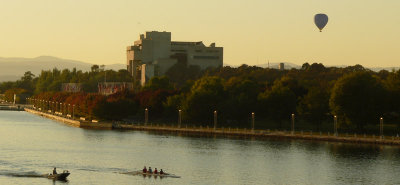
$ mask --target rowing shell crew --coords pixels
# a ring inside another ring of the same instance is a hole
[[[154,169],[154,172],[150,166],[148,170],[147,169],[145,165],[142,171],[143,173],[154,174],[160,174],[160,175],[164,174],[163,170],[162,169],[158,172],[157,168]]]

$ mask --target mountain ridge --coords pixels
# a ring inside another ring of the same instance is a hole
[[[60,69],[64,69],[66,68],[72,70],[74,67],[78,70],[87,71],[91,70],[91,66],[95,64],[93,64],[84,62],[76,60],[64,59],[52,56],[39,56],[34,58],[12,57],[0,57],[0,81],[14,81],[20,79],[26,71],[31,71],[34,75],[39,75],[42,70],[50,70],[55,68]],[[106,65],[106,69],[111,69],[115,70],[126,69],[126,65],[122,64],[112,64]]]

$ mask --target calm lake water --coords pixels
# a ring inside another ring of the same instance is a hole
[[[135,131],[110,131],[88,130],[72,127],[24,112],[16,112],[0,111],[0,184],[69,184],[73,185],[104,184],[166,184],[170,185],[205,184],[400,184],[400,147],[329,143],[325,142],[262,140],[226,138],[207,138],[166,135]],[[159,168],[182,177],[180,178],[160,178],[126,175],[120,173],[142,169],[144,165]],[[67,168],[71,173],[67,182],[60,182],[38,177],[42,174],[50,173],[53,167],[57,167],[59,172]]]

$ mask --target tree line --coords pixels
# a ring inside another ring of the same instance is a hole
[[[185,123],[206,126],[211,126],[213,122],[213,112],[218,111],[218,123],[220,127],[242,127],[246,128],[250,126],[251,112],[256,114],[256,128],[266,128],[289,129],[291,114],[296,114],[296,127],[300,129],[327,130],[332,128],[333,116],[337,116],[340,129],[363,131],[376,130],[380,117],[384,118],[386,123],[396,129],[400,124],[400,70],[374,72],[359,65],[342,68],[334,67],[327,67],[318,63],[309,64],[305,62],[300,69],[280,70],[244,65],[237,67],[225,67],[208,69],[203,71],[196,70],[196,74],[187,80],[182,80],[177,73],[188,77],[193,69],[189,67],[167,72],[167,76],[153,78],[143,87],[136,85],[134,91],[123,91],[107,96],[97,94],[97,82],[103,82],[106,74],[108,81],[118,81],[133,82],[132,78],[126,70],[115,71],[109,70],[105,71],[98,67],[93,66],[91,71],[87,72],[66,69],[61,71],[56,69],[49,71],[44,71],[36,78],[29,71],[19,80],[15,82],[4,82],[0,84],[0,89],[6,98],[15,93],[52,102],[62,102],[75,106],[77,115],[91,118],[107,120],[131,120],[140,121],[144,119],[144,109],[148,108],[151,122],[170,123],[177,123],[178,110],[182,110],[182,117]],[[83,92],[77,93],[70,93],[60,92],[60,84],[70,82],[83,83]]]

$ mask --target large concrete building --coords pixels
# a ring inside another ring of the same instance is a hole
[[[186,65],[195,65],[200,67],[200,69],[205,69],[209,67],[219,67],[223,66],[223,47],[216,47],[214,42],[210,46],[205,46],[202,41],[196,42],[189,42],[171,41],[171,32],[162,32],[152,31],[145,34],[141,34],[139,40],[135,41],[133,46],[127,46],[127,70],[133,75],[135,79],[140,81],[143,86],[146,82],[146,81],[155,76],[162,76],[174,65],[179,62],[183,62]]]

